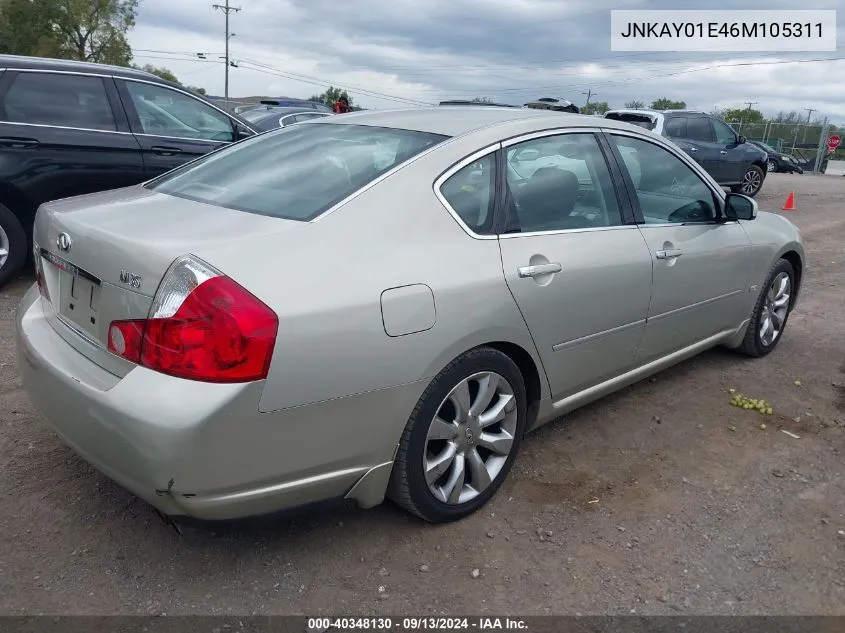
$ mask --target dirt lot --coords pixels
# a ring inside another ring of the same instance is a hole
[[[789,190],[796,190],[798,211],[789,215],[802,229],[811,259],[800,303],[776,352],[757,362],[716,350],[554,423],[529,436],[510,479],[484,512],[455,525],[431,527],[406,516],[392,506],[216,530],[186,529],[181,536],[163,524],[151,509],[74,457],[38,419],[17,381],[13,340],[13,312],[30,279],[22,279],[0,294],[0,583],[0,613],[101,614],[401,613],[642,614],[845,614],[845,320],[842,316],[845,281],[845,178],[774,175],[759,198],[762,208],[780,209]],[[730,387],[773,403],[775,411],[762,431],[760,415],[728,406]]]

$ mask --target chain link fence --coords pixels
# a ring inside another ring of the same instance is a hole
[[[834,153],[828,153],[827,140],[832,133],[826,119],[823,124],[763,122],[759,123],[749,123],[741,121],[727,121],[737,132],[748,139],[764,143],[777,151],[794,157],[805,172],[825,173],[830,160],[845,159],[845,151],[840,150]]]

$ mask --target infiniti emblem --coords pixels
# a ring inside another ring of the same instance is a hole
[[[474,435],[471,429],[466,427],[465,432],[465,437],[468,443],[471,445],[474,443]]]
[[[71,248],[72,242],[70,235],[64,232],[63,232],[58,235],[56,243],[58,249],[64,252],[68,252]]]

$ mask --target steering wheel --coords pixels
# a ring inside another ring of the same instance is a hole
[[[668,222],[703,222],[711,220],[713,218],[711,205],[702,200],[697,200],[687,204],[672,212],[668,217]]]

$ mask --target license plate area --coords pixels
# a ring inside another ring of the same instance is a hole
[[[53,299],[54,308],[62,320],[67,324],[94,341],[98,341],[100,337],[99,309],[101,289],[102,284],[100,279],[57,256],[42,249],[42,256],[54,268],[58,282],[58,297]]]

